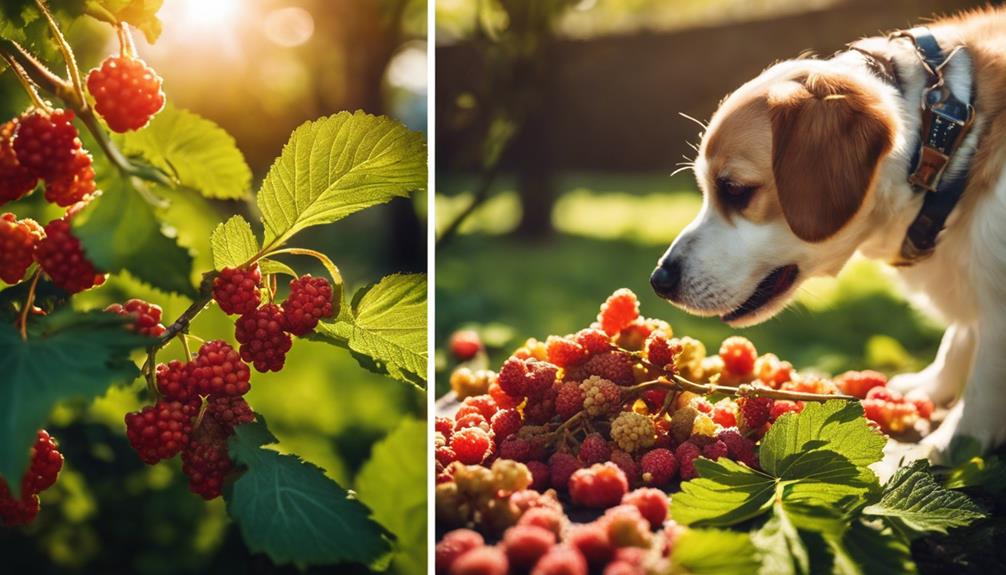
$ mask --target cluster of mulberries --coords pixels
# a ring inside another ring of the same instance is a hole
[[[213,279],[212,290],[214,299],[224,313],[240,315],[235,325],[235,337],[240,345],[240,353],[243,360],[253,365],[258,372],[280,371],[284,366],[286,355],[292,347],[292,336],[305,336],[314,330],[320,320],[331,317],[335,314],[332,285],[324,278],[315,278],[308,274],[292,280],[288,297],[281,305],[270,303],[262,305],[262,296],[260,288],[262,277],[259,267],[256,263],[246,267],[225,268]]]
[[[44,430],[38,430],[35,444],[31,448],[29,466],[22,477],[20,488],[20,497],[15,497],[6,481],[0,476],[0,525],[5,526],[23,525],[33,521],[40,510],[40,501],[39,494],[54,484],[63,465],[63,457],[52,437]]]
[[[191,490],[207,499],[219,496],[226,476],[233,466],[227,454],[226,442],[236,426],[254,420],[255,415],[243,397],[250,389],[250,371],[234,348],[222,341],[211,341],[202,345],[196,356],[187,362],[174,361],[156,366],[156,384],[160,398],[153,404],[125,416],[127,438],[142,460],[151,465],[180,454]]]
[[[869,416],[872,404],[888,412],[906,404],[922,414],[926,405],[896,398],[872,372],[846,374],[833,381],[794,370],[792,365],[771,354],[761,355],[746,337],[727,337],[715,355],[708,355],[701,341],[676,336],[668,323],[642,317],[632,291],[618,290],[602,306],[596,323],[575,334],[528,341],[502,363],[499,372],[472,370],[469,363],[451,373],[451,386],[459,402],[455,413],[436,417],[435,442],[438,522],[462,529],[447,535],[438,547],[438,573],[526,572],[608,572],[613,562],[627,573],[639,573],[642,565],[620,555],[660,558],[665,540],[657,534],[666,519],[668,492],[699,475],[696,460],[725,458],[754,469],[759,467],[757,443],[781,416],[802,411],[804,402],[764,397],[772,390],[821,394],[848,393],[863,397]],[[667,383],[675,375],[703,384],[716,383],[740,388],[735,397],[706,397]],[[518,510],[531,498],[549,511],[534,511],[533,518],[549,512],[561,528],[534,533]],[[591,524],[568,526],[559,501],[581,517],[588,509],[602,516]],[[488,547],[482,537],[501,537],[499,544]],[[518,488],[501,488],[502,477]]]

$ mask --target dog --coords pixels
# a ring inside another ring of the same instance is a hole
[[[965,436],[988,449],[1006,441],[1006,10],[986,8],[931,22],[926,28],[859,40],[826,60],[808,57],[776,63],[726,97],[704,130],[693,170],[704,197],[702,209],[661,257],[649,280],[658,295],[692,314],[721,317],[729,326],[742,327],[762,322],[782,310],[804,279],[836,275],[855,253],[893,263],[912,297],[949,324],[934,362],[919,373],[894,376],[889,385],[900,392],[923,391],[938,404],[952,404],[941,426],[922,441],[931,460],[945,463]]]

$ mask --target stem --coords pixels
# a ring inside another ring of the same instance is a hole
[[[120,22],[116,27],[117,35],[120,46],[120,55],[129,58],[135,58],[136,54],[136,49],[131,34],[128,29],[128,25],[124,22]]]
[[[94,137],[109,160],[126,176],[133,176],[170,187],[174,187],[174,183],[168,174],[153,167],[133,163],[117,148],[101,125],[91,108],[76,94],[72,85],[54,74],[16,42],[0,37],[0,55],[19,64],[21,68],[35,84],[65,102],[68,107],[74,111],[76,115]]]
[[[188,361],[192,358],[190,347],[188,342],[189,334],[183,332],[179,339],[181,343],[186,360]]]
[[[623,390],[623,396],[627,398],[637,396],[644,391],[654,388],[661,387],[671,390],[689,391],[701,395],[708,395],[719,393],[735,397],[762,397],[785,400],[798,401],[816,401],[821,402],[836,399],[851,401],[858,401],[857,397],[841,394],[822,394],[771,389],[745,384],[736,387],[713,384],[698,384],[673,373],[670,380],[665,376],[661,376],[656,379],[634,385]]]
[[[31,99],[34,106],[46,112],[52,111],[49,107],[41,98],[27,74],[17,61],[7,54],[3,54],[2,56],[9,66]]]
[[[319,260],[331,276],[334,282],[340,286],[343,284],[341,273],[335,264],[324,254],[314,250],[303,248],[285,248],[270,251],[264,250],[257,255],[244,265],[249,265],[263,258],[279,254],[283,254],[304,255],[313,257]]]
[[[33,307],[36,294],[36,288],[41,274],[41,270],[36,270],[30,285],[29,290],[24,307],[21,311],[19,322],[20,334],[23,342],[27,340],[27,321],[28,315]]]
[[[203,279],[200,285],[199,294],[193,302],[173,323],[168,326],[157,342],[150,349],[156,350],[165,346],[175,337],[186,332],[190,324],[206,306],[212,298],[212,283],[217,274],[212,272],[204,275]]]
[[[50,29],[54,36],[64,59],[77,101],[79,107],[83,108],[87,106],[80,74],[72,49],[62,33],[51,13],[48,9],[44,0],[36,0],[36,4],[46,19]]]

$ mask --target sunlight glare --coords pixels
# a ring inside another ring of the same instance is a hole
[[[213,0],[209,2],[202,0],[182,0],[184,18],[188,23],[200,28],[214,28],[226,23],[236,17],[239,4],[238,0]]]

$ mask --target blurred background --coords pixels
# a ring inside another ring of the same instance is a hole
[[[437,0],[436,61],[437,349],[460,327],[481,328],[495,367],[526,338],[568,333],[589,325],[606,296],[619,287],[630,287],[640,298],[644,315],[669,320],[677,334],[699,338],[712,353],[732,331],[717,319],[691,317],[655,297],[647,279],[660,255],[700,208],[701,198],[691,172],[670,175],[680,164],[693,158],[701,127],[680,114],[707,121],[723,97],[775,61],[810,52],[826,56],[858,38],[910,26],[932,16],[986,4],[969,0],[673,0]],[[932,360],[943,328],[909,307],[882,265],[855,259],[836,280],[811,280],[790,308],[767,323],[743,331],[762,352],[773,352],[797,365],[833,373],[847,369],[873,368],[891,372],[917,369]],[[444,353],[438,354],[437,395],[448,391],[449,364]]]
[[[415,130],[426,132],[426,0],[165,0],[160,11],[164,34],[151,46],[134,30],[140,55],[163,76],[168,102],[213,120],[234,136],[252,170],[254,192],[293,130],[301,123],[348,109],[393,116]],[[91,406],[64,405],[53,414],[48,430],[58,439],[67,462],[56,486],[42,494],[42,511],[36,522],[22,530],[0,529],[0,554],[3,573],[169,574],[190,573],[301,573],[296,567],[276,568],[265,556],[249,554],[221,499],[207,503],[189,491],[177,459],[154,466],[143,465],[124,437],[123,415],[148,403],[141,380],[114,390]],[[374,447],[405,421],[426,419],[425,391],[363,370],[345,350],[298,338],[282,373],[254,374],[249,403],[266,418],[282,447],[321,467],[344,488],[358,489],[364,504],[372,493],[355,483]],[[362,211],[333,225],[317,227],[297,236],[293,244],[325,252],[341,269],[349,293],[392,272],[426,272],[426,197],[422,195]],[[416,493],[422,504],[377,518],[400,537],[392,573],[424,573],[426,564],[425,452],[416,449],[413,461],[403,461],[398,476],[416,483],[401,486],[403,502]],[[209,236],[216,224],[237,212],[258,223],[254,202],[210,202],[192,193],[173,194],[167,220],[177,225],[180,242],[196,251],[196,272],[212,269]],[[105,286],[74,298],[78,308],[100,308],[136,296],[162,305],[165,318],[176,318],[190,302],[155,292],[128,278],[111,279]],[[84,73],[119,48],[112,27],[83,17],[66,31]],[[206,339],[233,338],[233,322],[212,305],[193,325],[191,332]],[[0,118],[11,118],[29,106],[23,90],[10,73],[0,74]],[[36,195],[3,208],[45,222],[60,215]],[[310,257],[286,260],[301,273],[326,274]],[[366,573],[363,567],[340,566],[327,569],[307,569],[308,573]],[[158,359],[181,358],[180,345],[172,343]],[[51,69],[63,69],[57,57],[47,57]],[[51,1],[54,9],[73,2]]]

